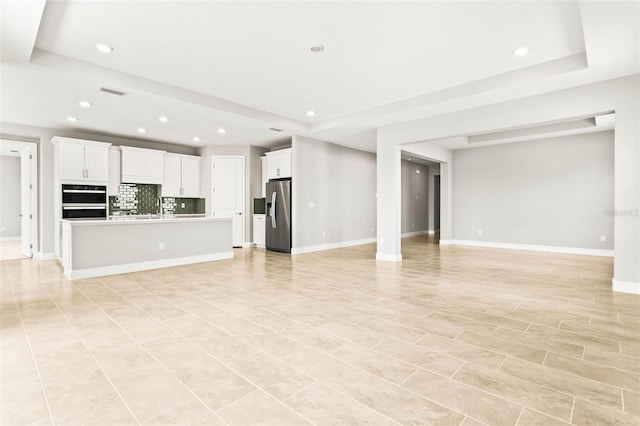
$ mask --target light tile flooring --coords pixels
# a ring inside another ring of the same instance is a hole
[[[0,261],[9,260],[21,259],[25,259],[29,257],[23,255],[21,251],[21,240],[6,240],[4,241],[0,241]]]
[[[2,324],[1,425],[136,425],[368,424],[373,425],[453,424],[540,425],[564,424],[640,424],[640,297],[611,292],[612,260],[605,258],[458,247],[440,248],[424,236],[403,240],[404,261],[400,264],[376,262],[373,244],[294,257],[260,250],[238,250],[233,260],[70,282],[62,277],[58,262],[32,260],[1,262]]]

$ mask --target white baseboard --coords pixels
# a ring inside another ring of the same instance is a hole
[[[244,242],[242,248],[250,248],[254,246],[255,245],[251,242]]]
[[[10,237],[0,237],[0,242],[18,241],[21,240],[21,236],[14,236]]]
[[[435,235],[435,230],[431,229],[430,229],[427,231],[428,235]]]
[[[612,280],[612,287],[613,291],[618,292],[636,294],[640,294],[640,282],[633,282],[616,280],[614,277]]]
[[[335,243],[323,244],[321,245],[309,246],[298,248],[291,248],[291,254],[301,254],[313,252],[353,246],[374,243],[376,242],[376,238],[366,238],[368,239],[353,240]]]
[[[401,262],[402,260],[402,254],[393,254],[379,253],[380,252],[376,253],[376,260],[386,261],[393,262]]]
[[[47,253],[39,252],[34,254],[34,257],[39,260],[58,260],[59,258],[59,256],[54,253]]]
[[[65,274],[71,279],[81,279],[109,275],[121,274],[146,270],[163,268],[198,263],[228,259],[234,258],[234,252],[226,252],[186,257],[170,259],[166,259],[118,265],[94,268],[70,271],[65,271]]]
[[[441,239],[440,244],[443,245],[449,244],[455,245],[481,247],[517,250],[537,251],[542,252],[559,253],[585,255],[607,257],[613,257],[613,250],[591,249],[568,247],[548,246],[540,245],[520,244],[510,243],[492,242],[465,240],[450,240],[445,244]]]
[[[445,246],[452,245],[454,244],[454,240],[439,239],[439,245]]]
[[[420,230],[422,231],[415,231],[401,234],[402,239],[403,238],[417,236],[423,235],[427,235],[429,231],[425,230]]]

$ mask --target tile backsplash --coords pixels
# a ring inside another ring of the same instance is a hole
[[[162,199],[163,214],[205,214],[205,200],[201,198],[178,198],[166,197]]]
[[[133,215],[156,214],[160,213],[160,206],[161,204],[163,214],[205,214],[205,200],[200,198],[174,198],[168,197],[159,199],[160,189],[158,185],[146,184],[120,184],[119,189],[119,196],[109,196],[109,215]]]

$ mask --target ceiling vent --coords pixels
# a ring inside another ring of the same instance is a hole
[[[269,128],[269,130],[277,132],[281,132],[284,130],[282,129],[278,129],[280,128],[271,127],[273,128]]]
[[[101,91],[110,94],[119,96],[123,96],[127,93],[118,90],[105,87],[101,87],[100,90]]]

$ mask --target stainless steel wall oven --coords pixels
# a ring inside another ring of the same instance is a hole
[[[62,193],[62,219],[87,218],[99,219],[107,217],[107,195],[106,186],[63,184],[61,189]]]

